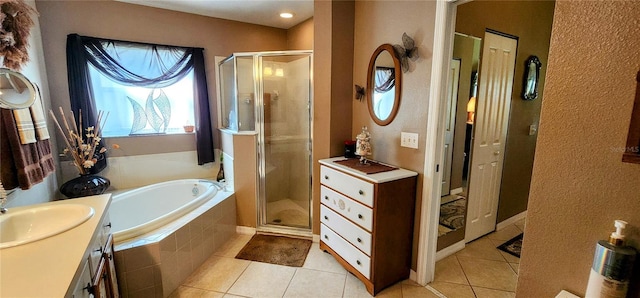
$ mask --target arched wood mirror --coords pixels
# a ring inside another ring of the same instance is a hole
[[[5,68],[0,68],[0,107],[7,109],[21,109],[30,107],[36,99],[35,89],[32,83],[22,74]]]
[[[401,77],[402,73],[400,63],[391,44],[383,44],[376,49],[370,59],[367,76],[367,100],[369,112],[372,118],[376,124],[383,126],[390,124],[396,116],[400,104],[401,88]]]

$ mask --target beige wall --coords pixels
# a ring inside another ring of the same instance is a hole
[[[313,41],[314,25],[313,18],[311,18],[287,30],[287,50],[313,50]]]
[[[205,64],[213,123],[217,123],[215,71],[215,56],[228,56],[234,52],[247,52],[271,50],[285,50],[287,45],[287,34],[286,30],[231,21],[113,1],[37,1],[42,28],[45,56],[52,97],[52,106],[61,106],[66,110],[70,109],[65,53],[66,35],[73,33],[89,36],[172,45],[200,47],[204,48]],[[134,137],[126,141],[129,150],[147,154],[164,152],[183,151],[183,147],[173,147],[172,143],[180,143],[176,137],[166,136],[163,139],[165,146],[146,146],[144,141],[136,142]],[[220,148],[219,133],[214,138],[215,148]]]
[[[28,53],[29,57],[29,61],[22,68],[20,72],[39,87],[42,95],[42,102],[46,112],[51,106],[51,99],[45,64],[41,34],[40,21],[37,16],[32,15],[32,19],[35,23],[30,32]],[[54,200],[57,190],[57,175],[53,172],[40,183],[35,185],[27,190],[16,189],[16,191],[9,195],[7,200],[6,207],[14,207],[46,202]],[[57,157],[58,151],[56,145],[56,140],[53,136],[57,133],[53,128],[53,123],[49,120],[48,122],[49,132],[52,137],[50,141],[52,148],[52,154]],[[35,2],[27,0],[27,3],[35,8]]]
[[[313,174],[312,188],[313,192],[313,233],[319,234],[320,193],[319,178],[320,167],[317,161],[321,159],[344,154],[344,140],[350,138],[351,126],[351,110],[353,59],[353,22],[354,1],[314,1],[314,35],[313,114],[313,142],[312,146]]]
[[[529,125],[533,124],[538,125],[540,110],[544,97],[543,87],[546,70],[549,42],[553,17],[554,1],[474,1],[458,7],[456,28],[458,32],[483,38],[485,29],[491,29],[519,37],[518,44],[515,74],[507,141],[505,152],[502,180],[497,218],[498,223],[526,210],[537,135],[529,136]],[[539,98],[532,101],[526,101],[521,99],[525,60],[531,55],[537,55],[542,63],[540,78]]]
[[[640,249],[640,165],[622,163],[621,158],[626,139],[636,87],[636,75],[640,67],[640,27],[637,22],[640,17],[640,3],[631,1],[559,1],[556,5],[543,104],[540,121],[541,125],[535,156],[517,293],[518,297],[553,297],[563,288],[580,296],[584,295],[596,242],[607,238],[612,231],[614,219],[623,219],[629,222],[629,242]],[[628,297],[640,297],[637,291]],[[640,274],[636,263],[636,276]],[[640,285],[640,280],[636,279],[635,285]]]
[[[350,138],[354,139],[363,126],[367,126],[371,134],[373,154],[370,158],[418,172],[417,206],[420,206],[425,150],[426,117],[431,71],[431,56],[432,50],[436,1],[408,1],[401,4],[393,1],[356,1],[355,10],[355,19],[353,80],[350,96],[339,100],[350,101],[353,106],[353,120]],[[410,71],[402,74],[402,96],[397,116],[389,125],[382,127],[375,124],[369,115],[366,101],[354,101],[353,84],[364,86],[367,81],[366,76],[370,58],[377,47],[383,44],[400,44],[404,31],[414,39],[419,50],[420,59],[410,62]],[[418,149],[400,147],[400,132],[419,133]],[[416,214],[412,267],[415,269],[417,257],[418,232],[420,213],[417,207]]]

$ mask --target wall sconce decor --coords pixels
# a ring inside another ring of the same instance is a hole
[[[523,89],[522,98],[525,100],[535,100],[538,96],[538,90],[541,62],[537,56],[531,56],[526,60],[525,67],[525,71],[523,81]]]
[[[402,34],[402,40],[403,46],[398,44],[393,45],[393,49],[401,62],[401,67],[403,72],[406,73],[409,69],[409,65],[408,61],[410,58],[413,62],[419,58],[418,48],[414,46],[415,44],[414,40],[405,33]]]
[[[355,87],[355,98],[360,101],[361,101],[364,99],[365,95],[365,88],[361,86],[356,84]]]

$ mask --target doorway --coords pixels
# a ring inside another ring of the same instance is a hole
[[[258,82],[259,94],[263,94],[256,104],[258,118],[256,124],[258,132],[259,170],[258,221],[258,231],[309,236],[311,232],[311,107],[312,86],[311,79],[312,52],[290,51],[288,52],[262,54],[257,57],[257,67],[253,76],[263,78]]]
[[[519,40],[513,92],[511,98],[512,103],[509,130],[505,153],[506,162],[503,177],[503,185],[500,190],[500,199],[498,215],[498,228],[514,216],[514,210],[526,214],[528,190],[535,147],[536,131],[541,99],[527,101],[520,99],[521,84],[520,80],[523,73],[524,61],[529,55],[536,54],[546,61],[552,25],[553,12],[555,4],[553,1],[539,1],[535,2],[483,1],[473,2],[462,0],[455,2],[437,3],[436,17],[435,44],[442,44],[442,47],[435,47],[433,54],[434,59],[431,85],[438,88],[432,88],[430,98],[442,98],[442,101],[430,101],[429,106],[430,113],[428,126],[426,143],[427,149],[435,151],[426,155],[424,189],[431,189],[423,194],[422,210],[424,214],[420,232],[420,252],[418,256],[417,281],[423,283],[433,280],[434,266],[437,258],[438,232],[442,177],[443,173],[437,170],[440,165],[444,164],[444,133],[446,109],[445,100],[449,74],[448,64],[452,57],[455,31],[474,36],[484,36],[485,29],[492,29],[519,36]],[[475,29],[464,28],[458,31],[457,13],[471,7],[481,6],[490,6],[489,10],[461,16],[460,20],[483,25]],[[534,19],[519,16],[523,14],[529,15],[534,14],[541,17]],[[450,254],[464,247],[464,241],[460,241],[461,246],[446,253]],[[530,31],[540,33],[538,37],[530,35]],[[525,5],[525,8],[513,8],[518,5]],[[542,85],[544,75],[540,74]]]

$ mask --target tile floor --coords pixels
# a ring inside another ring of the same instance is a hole
[[[348,272],[330,255],[319,250],[317,242],[313,244],[303,267],[297,268],[236,259],[234,257],[252,236],[239,234],[217,251],[180,286],[170,297],[313,297],[371,297],[361,282]],[[436,279],[429,286],[444,296],[453,298],[464,297],[514,297],[519,259],[495,249],[498,245],[520,233],[523,228],[523,221],[486,236],[469,244],[465,249],[436,263]],[[409,280],[404,280],[380,292],[376,297],[414,297],[439,298],[432,291]]]

